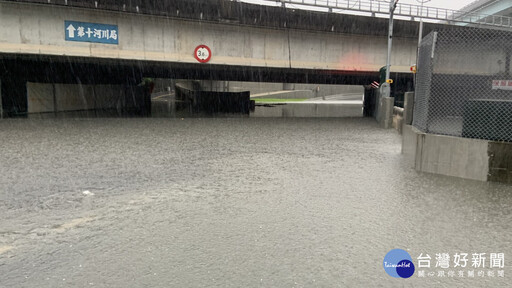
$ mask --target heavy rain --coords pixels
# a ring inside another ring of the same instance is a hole
[[[430,287],[509,287],[512,229],[512,122],[511,5],[498,1],[453,1],[449,7],[438,1],[300,0],[268,1],[191,0],[167,1],[48,1],[0,1],[0,287]]]

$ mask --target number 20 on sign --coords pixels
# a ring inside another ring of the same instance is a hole
[[[211,51],[209,47],[205,45],[200,45],[196,47],[194,52],[194,56],[197,61],[201,63],[206,63],[210,60],[212,55]]]

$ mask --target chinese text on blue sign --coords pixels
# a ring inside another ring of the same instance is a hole
[[[65,40],[68,41],[91,42],[97,43],[112,44],[118,44],[118,25],[113,25],[92,23],[71,21],[65,21]]]

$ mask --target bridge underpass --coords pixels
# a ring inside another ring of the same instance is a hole
[[[56,84],[62,84],[80,87],[87,85],[113,85],[135,91],[144,78],[232,81],[279,83],[312,83],[319,84],[367,86],[374,81],[379,81],[379,73],[349,71],[253,67],[196,64],[112,59],[90,58],[61,56],[23,55],[2,54],[0,61],[0,73],[2,102],[4,117],[25,117],[29,111],[29,100],[26,83]],[[392,74],[397,83],[393,87],[397,94],[402,93],[411,88],[412,82],[410,73],[396,73]],[[131,92],[137,97],[143,97],[142,92]],[[83,102],[83,110],[92,109]]]
[[[166,287],[293,286],[396,286],[397,281],[382,270],[382,261],[389,249],[404,248],[415,258],[422,253],[510,253],[512,195],[509,186],[419,173],[400,156],[401,137],[395,132],[379,128],[374,119],[184,119],[108,119],[32,121],[0,121],[1,148],[0,153],[0,217],[4,220],[0,226],[0,287],[114,286]],[[20,51],[1,53],[0,70],[5,92],[19,94],[7,97],[12,114],[26,115],[27,82],[57,85],[135,87],[146,77],[198,79],[221,79],[310,83],[337,83],[365,85],[378,78],[378,71],[238,65],[72,55]],[[424,278],[415,276],[407,281],[417,287],[430,287],[432,283],[447,282],[443,286],[480,286],[509,287],[511,282],[503,277],[471,277],[467,268],[463,277]],[[423,147],[431,137],[413,138],[425,140],[420,148],[441,164],[469,150],[466,141],[447,150],[444,140],[437,156]],[[480,170],[481,162],[465,161],[464,165]],[[94,50],[100,44],[73,43]],[[393,72],[398,76],[410,79],[410,73]],[[93,5],[94,1],[68,1]],[[487,146],[477,145],[488,155]],[[367,29],[366,25],[357,25],[356,29]],[[62,22],[55,30],[63,32]],[[508,159],[497,153],[495,159]],[[45,48],[45,41],[35,44]]]
[[[303,11],[293,12],[286,10],[237,3],[246,13],[237,16],[236,9],[225,9],[236,14],[216,16],[246,21],[254,16],[261,21],[252,25],[236,23],[226,23],[220,18],[216,24],[214,17],[199,11],[188,12],[186,19],[173,17],[163,18],[157,15],[122,13],[101,9],[82,9],[44,4],[0,2],[2,16],[0,21],[7,28],[0,33],[3,71],[1,76],[3,84],[2,95],[3,110],[5,116],[24,115],[28,112],[25,82],[77,84],[95,84],[136,85],[145,77],[181,79],[244,81],[360,85],[368,85],[374,81],[379,81],[378,69],[384,64],[385,31],[369,31],[362,28],[354,29],[352,35],[344,33],[347,28],[343,21],[355,20],[368,21],[365,17],[345,17],[326,23],[317,21],[326,14]],[[119,26],[119,45],[111,45],[65,41],[64,21],[68,19],[115,24]],[[396,66],[396,91],[405,91],[404,87],[411,82],[411,77],[405,71],[411,60],[404,60],[396,55],[402,66]],[[200,43],[208,44],[213,49],[213,57],[208,64],[197,63],[193,56],[193,48]],[[410,43],[396,53],[406,52],[408,59],[415,57],[412,38],[403,37],[402,43]],[[309,30],[299,25],[306,15],[313,24]],[[336,24],[340,27],[332,31],[325,31],[325,24]],[[360,35],[369,33],[376,36],[369,39]],[[180,11],[187,11],[182,6]],[[403,30],[398,24],[398,31]]]
[[[2,73],[3,91],[2,101],[5,115],[24,115],[27,111],[23,83],[32,81],[74,84],[85,83],[134,85],[145,77],[183,79],[230,80],[299,83],[324,83],[354,85],[366,85],[379,80],[378,70],[385,64],[386,38],[386,19],[268,7],[225,1],[213,5],[219,9],[210,11],[203,6],[185,5],[186,1],[175,1],[175,7],[164,7],[159,11],[142,6],[122,6],[121,1],[103,2],[97,7],[78,7],[80,3],[73,1],[62,2],[56,1],[35,4],[30,1],[0,1],[0,22],[5,29],[0,32],[0,50],[4,69]],[[409,66],[415,63],[416,51],[416,22],[399,21],[396,25],[396,33],[392,67],[392,74],[395,81],[393,88],[398,100],[412,83],[412,77],[409,73]],[[119,28],[119,44],[115,45],[66,41],[64,22],[71,19],[77,21],[116,24]],[[197,63],[193,56],[193,49],[199,44],[205,44],[211,47],[213,56],[208,64]],[[428,24],[424,33],[443,26]]]

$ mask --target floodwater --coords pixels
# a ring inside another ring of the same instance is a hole
[[[400,153],[400,136],[393,130],[381,130],[373,119],[315,119],[206,118],[202,119],[89,119],[0,120],[0,287],[403,287],[510,287],[512,252],[512,186],[479,182],[419,173],[413,170]],[[444,269],[475,271],[475,277],[437,277],[435,253],[505,253],[504,268],[489,269],[489,254],[484,269]],[[387,275],[382,267],[386,252],[396,248],[407,250],[414,260],[422,253],[432,256],[432,268],[423,270],[435,272],[436,276],[419,277],[417,273],[408,279],[396,279]],[[493,271],[494,276],[477,276],[478,270]],[[503,271],[505,277],[498,277],[498,270]]]

